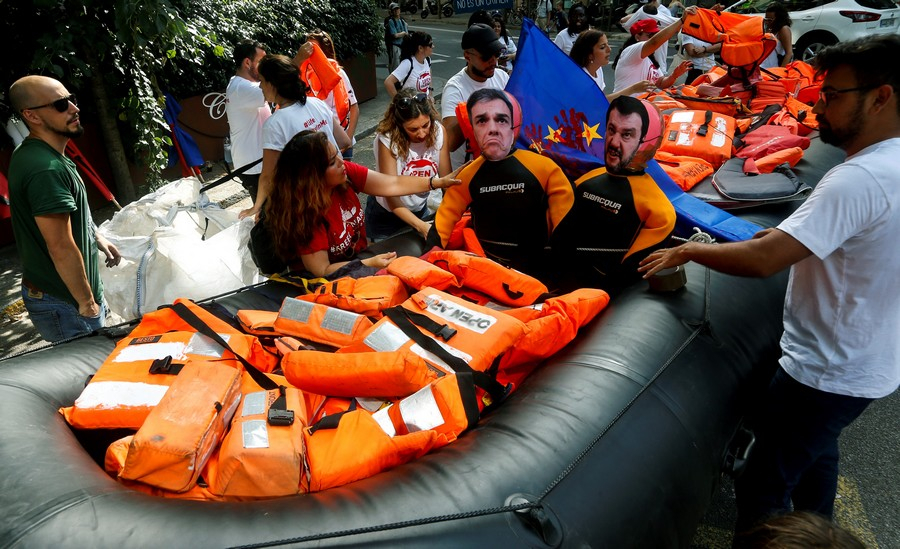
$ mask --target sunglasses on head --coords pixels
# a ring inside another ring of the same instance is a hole
[[[73,93],[72,95],[58,99],[50,103],[38,106],[22,109],[22,111],[27,110],[35,110],[53,106],[55,110],[61,113],[67,112],[70,104],[77,106],[77,101],[76,97]]]
[[[398,102],[398,109],[406,111],[411,111],[414,103],[424,106],[428,105],[429,98],[427,94],[421,92],[412,97],[406,96],[400,98]]]

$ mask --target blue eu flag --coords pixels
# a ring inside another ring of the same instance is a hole
[[[604,94],[580,67],[554,44],[527,18],[523,24],[518,46],[515,69],[505,89],[517,98],[521,106],[523,120],[517,143],[518,147],[531,150],[552,158],[573,182],[588,170],[603,166],[606,113],[609,103]],[[675,207],[678,218],[676,232],[684,236],[691,235],[695,226],[719,240],[733,241],[750,239],[761,228],[683,192],[662,169],[656,161],[650,161],[646,171],[653,178]]]

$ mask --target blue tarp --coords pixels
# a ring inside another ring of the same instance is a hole
[[[177,121],[182,108],[171,94],[165,93],[165,103],[164,116],[168,124],[173,128],[173,141],[177,142],[184,156],[187,166],[192,167],[204,165],[204,160],[198,146],[192,136],[179,126]],[[180,161],[174,145],[169,149],[168,166],[171,167]]]

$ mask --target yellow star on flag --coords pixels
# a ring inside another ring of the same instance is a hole
[[[599,123],[593,126],[589,126],[583,121],[584,132],[580,135],[587,140],[587,145],[590,146],[593,139],[603,139],[603,137],[598,133]]]
[[[559,129],[555,130],[548,125],[547,128],[550,133],[543,138],[549,141],[556,143],[560,143],[560,136],[561,130]]]

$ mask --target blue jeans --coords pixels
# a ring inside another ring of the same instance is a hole
[[[100,314],[95,317],[84,317],[78,314],[78,309],[66,301],[61,300],[43,292],[34,292],[22,285],[22,296],[24,305],[35,328],[43,339],[50,342],[56,342],[92,332],[104,327],[107,308],[104,302],[100,302]]]
[[[746,470],[735,482],[738,511],[736,532],[740,532],[771,516],[791,511],[791,502],[795,510],[812,511],[829,518],[833,516],[838,477],[838,438],[842,430],[856,419],[873,400],[824,392],[799,383],[779,367],[770,384],[762,406],[752,425],[757,437],[757,443],[749,459]]]

